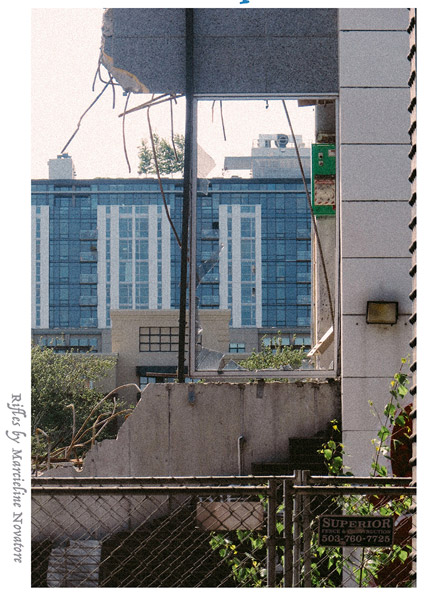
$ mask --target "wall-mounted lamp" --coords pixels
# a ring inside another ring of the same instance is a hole
[[[374,301],[367,301],[366,322],[369,324],[387,324],[392,325],[397,323],[398,315],[398,302]]]

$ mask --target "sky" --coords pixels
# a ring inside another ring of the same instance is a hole
[[[81,116],[105,86],[98,78],[93,92],[92,87],[98,64],[101,42],[102,8],[34,8],[32,12],[31,77],[31,175],[33,179],[48,178],[48,160],[56,157],[60,153],[75,130]],[[116,89],[114,109],[112,90],[108,88],[83,119],[79,129],[66,151],[73,159],[78,178],[108,177],[138,177],[138,148],[142,139],[149,136],[145,109],[126,116],[125,135],[127,151],[131,166],[130,174],[125,157],[122,135],[122,119],[118,116],[123,110],[126,98],[118,85]],[[215,105],[213,118],[211,100],[200,103],[198,111],[198,142],[217,164],[210,176],[221,176],[224,156],[249,155],[253,141],[262,133],[290,133],[281,101],[270,100],[267,108],[263,99],[256,102],[243,102],[223,101],[223,114],[226,136],[224,141],[219,102]],[[288,106],[295,134],[301,134],[307,142],[313,141],[314,108],[297,108],[296,102],[289,101]],[[150,112],[153,130],[164,137],[170,138],[170,107],[168,103],[152,108]],[[185,102],[182,98],[174,108],[174,133],[184,133]],[[127,108],[136,106],[149,99],[150,95],[132,94]],[[102,66],[103,80],[108,75]]]

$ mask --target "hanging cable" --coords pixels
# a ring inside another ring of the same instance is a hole
[[[222,126],[223,132],[224,141],[228,141],[226,139],[226,135],[224,122],[223,113],[223,107],[222,100],[220,100],[220,113]],[[214,120],[214,109],[216,101],[214,100],[212,104],[211,111],[212,123]]]
[[[112,75],[110,75],[110,78],[109,83],[111,84],[113,97],[113,107],[112,105],[113,111],[115,108],[115,86],[114,84]]]
[[[228,141],[226,139],[226,135],[224,122],[223,113],[223,107],[222,100],[220,100],[220,111],[222,126],[223,131],[224,141]]]
[[[126,115],[140,109],[147,108],[147,118],[155,168],[159,186],[162,197],[165,212],[179,247],[181,248],[181,241],[179,237],[170,215],[162,183],[158,162],[149,111],[151,107],[162,102],[170,101],[172,106],[172,100],[177,103],[176,96],[175,94],[163,94],[155,98],[153,93],[151,100],[130,110],[127,109],[130,94],[129,92],[124,110],[125,111],[118,116],[123,118],[122,129],[123,140],[125,155],[127,161],[129,172],[131,172],[131,168],[129,162],[126,149],[124,128]],[[173,135],[173,124],[172,107],[171,109],[171,123],[172,137]],[[177,153],[174,146],[174,151],[177,158]]]
[[[173,113],[173,106],[172,99],[171,97],[170,104],[170,111],[171,131],[171,140],[175,158],[178,162],[178,156],[175,144],[174,137],[174,132]]]
[[[165,210],[167,217],[173,231],[179,247],[181,248],[181,242],[179,238],[176,230],[171,218],[168,208],[165,195],[162,184],[155,147],[154,138],[152,130],[149,112],[150,106],[147,109],[147,119],[154,160],[159,186],[162,197]]]
[[[95,99],[85,111],[81,116],[77,125],[76,129],[73,134],[64,147],[61,152],[62,155],[77,133],[80,127],[81,122],[85,116],[98,100],[110,84],[110,82],[107,82],[107,83],[103,89],[98,95]]]
[[[98,65],[95,74],[92,86],[92,91],[94,91],[97,77],[103,84],[109,83],[109,81],[104,80],[101,74],[101,64],[102,64],[101,60],[101,56],[100,54],[98,61]],[[117,82],[113,82],[112,80],[112,76],[109,72],[111,84],[115,86],[121,85]]]
[[[92,90],[94,93],[95,89],[95,85],[97,77],[100,73],[101,57],[99,57],[97,69],[95,73],[92,85]]]
[[[334,327],[334,312],[333,305],[328,277],[321,243],[315,218],[307,185],[299,150],[296,141],[289,114],[284,100],[281,100],[285,111],[295,147],[303,182],[310,211],[313,226],[321,260],[327,291],[332,324]]]
[[[131,173],[131,168],[128,157],[126,145],[125,128],[125,114],[124,116],[122,122],[122,135],[124,152],[126,160],[128,167],[129,173]],[[125,104],[125,113],[126,113],[127,106],[130,98],[131,92],[128,92]]]
[[[155,98],[152,95],[152,99],[127,111],[118,115],[118,116],[123,118],[124,114],[129,114],[145,108],[153,106],[157,104],[160,104],[167,101],[170,101],[171,97],[171,94],[163,94]],[[174,98],[181,98],[184,94],[174,95]]]
[[[104,80],[101,74],[101,56],[100,56],[98,61],[98,65],[95,73],[92,85],[92,91],[96,90],[95,89],[95,84],[98,76],[99,81],[105,84],[110,82],[114,86],[119,86],[120,84],[112,80],[112,76],[110,74],[110,81],[109,81]]]

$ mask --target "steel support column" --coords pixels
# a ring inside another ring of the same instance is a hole
[[[183,383],[185,379],[185,349],[186,315],[188,270],[188,250],[189,218],[192,194],[193,137],[194,101],[194,52],[193,9],[185,8],[186,22],[186,110],[185,133],[185,148],[183,182],[183,200],[181,246],[181,266],[180,289],[179,320],[178,369],[177,375],[179,383]]]

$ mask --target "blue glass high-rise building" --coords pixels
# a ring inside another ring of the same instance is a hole
[[[33,252],[32,311],[33,336],[38,342],[72,348],[107,350],[111,309],[167,309],[179,307],[180,283],[180,251],[166,214],[157,179],[47,179],[32,181],[32,248]],[[302,180],[298,178],[265,179],[232,177],[202,181],[197,195],[197,265],[207,261],[208,267],[199,269],[200,281],[197,290],[200,309],[230,308],[231,312],[231,342],[238,348],[241,333],[248,328],[261,334],[279,330],[297,335],[309,343],[311,303],[311,235],[310,214]],[[169,211],[177,231],[181,237],[182,179],[162,179]]]

